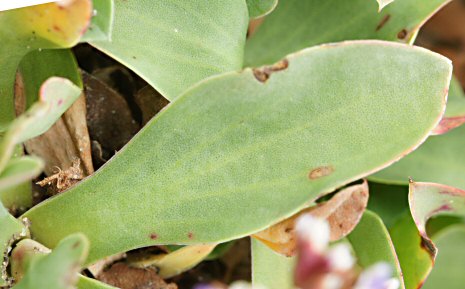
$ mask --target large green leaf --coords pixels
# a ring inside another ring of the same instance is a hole
[[[392,3],[378,13],[377,3],[373,0],[353,0],[349,1],[339,0],[284,0],[279,2],[277,7],[264,21],[246,44],[245,61],[245,66],[255,66],[273,63],[290,53],[308,47],[324,43],[346,40],[369,39],[377,39],[395,41],[408,41],[416,32],[424,21],[449,0],[403,0]]]
[[[0,12],[0,115],[0,132],[5,130],[9,123],[15,116],[13,90],[16,70],[22,58],[29,52],[39,49],[69,47],[77,43],[80,37],[89,24],[91,18],[92,8],[92,4],[90,0],[77,0],[72,2],[69,6],[62,6],[56,3],[51,3],[7,11]]]
[[[8,259],[7,257],[10,252],[13,242],[20,238],[25,237],[28,233],[26,226],[21,222],[12,216],[5,208],[0,201],[0,248],[1,258],[2,262],[0,264],[0,287],[3,286],[9,285],[10,281],[6,271],[8,263]],[[7,261],[5,264],[5,260]]]
[[[74,284],[78,281],[78,274],[81,265],[84,261],[88,252],[89,246],[87,238],[81,234],[74,234],[63,239],[51,253],[45,255],[35,250],[33,245],[30,240],[26,240],[22,241],[24,245],[19,244],[14,250],[12,254],[18,256],[18,260],[13,260],[19,263],[28,261],[24,277],[12,288],[15,289],[35,289],[39,288],[56,289],[66,289],[73,288]],[[24,251],[19,253],[20,249]]]
[[[257,18],[262,17],[268,14],[273,11],[273,9],[277,6],[278,2],[278,0],[246,0],[250,18]]]
[[[422,289],[436,289],[440,288],[455,289],[462,289],[465,282],[465,275],[463,274],[465,266],[465,253],[464,249],[465,239],[465,226],[463,225],[454,225],[442,231],[432,238],[438,247],[438,255],[436,260],[434,269],[428,277]]]
[[[369,177],[370,181],[393,184],[408,184],[410,177],[417,181],[428,181],[445,184],[460,188],[465,189],[465,179],[464,175],[465,169],[465,155],[463,151],[465,147],[465,126],[461,126],[443,135],[433,136],[427,139],[427,141],[411,154],[402,159],[398,162],[383,170]]]
[[[353,248],[357,257],[358,263],[361,267],[366,268],[379,262],[387,262],[392,268],[401,285],[401,288],[405,288],[402,276],[402,272],[390,235],[382,221],[381,218],[374,213],[369,211],[366,211],[360,222],[351,234],[347,237]]]
[[[137,0],[133,1],[115,1],[115,20],[111,42],[103,41],[90,42],[96,47],[135,71],[168,99],[172,100],[179,96],[182,92],[195,83],[212,75],[240,69],[242,65],[244,44],[248,21],[247,7],[244,0],[219,1],[215,0],[193,0],[189,1],[179,0],[172,1],[152,0]]]
[[[31,219],[34,237],[49,247],[54,247],[62,237],[74,232],[83,232],[91,239],[89,262],[133,248],[155,244],[192,244],[206,242],[222,242],[257,232],[296,213],[317,197],[390,164],[419,145],[441,118],[445,103],[444,99],[451,75],[451,64],[447,59],[424,49],[380,41],[359,41],[312,48],[287,57],[288,68],[274,73],[265,83],[258,81],[251,69],[211,78],[194,87],[149,122],[132,141],[100,170],[67,192],[42,203],[24,215]],[[254,74],[274,71],[281,64]]]
[[[252,246],[252,283],[259,288],[258,286],[263,286],[268,289],[295,289],[293,278],[294,276],[294,268],[296,260],[294,257],[290,258],[277,253],[258,240],[251,238]]]

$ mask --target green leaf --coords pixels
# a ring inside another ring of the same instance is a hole
[[[465,94],[461,85],[457,78],[454,76],[452,78],[449,90],[447,105],[445,115],[447,117],[454,117],[461,116],[465,115]]]
[[[396,186],[369,182],[369,188],[370,194],[368,202],[368,209],[379,215],[389,230],[405,212],[409,210],[408,201],[408,186]]]
[[[13,154],[16,145],[41,134],[48,130],[54,123],[72,104],[80,96],[81,90],[65,78],[53,77],[43,83],[40,89],[39,101],[35,104],[22,115],[12,122],[0,143],[0,172],[3,171],[7,163]]]
[[[42,171],[44,165],[42,160],[36,157],[30,157],[26,156],[26,157],[15,158],[9,161],[6,166],[4,170],[0,174],[0,193],[15,186],[27,181],[31,180],[39,175]]]
[[[7,189],[0,189],[0,200],[4,206],[14,212],[20,211],[23,212],[28,208],[32,207],[32,182],[28,181],[15,186],[11,187]],[[15,149],[12,158],[13,159],[21,157],[23,154],[23,147],[19,144]]]
[[[425,226],[429,218],[439,215],[446,215],[465,216],[465,206],[463,201],[465,198],[465,191],[442,185],[427,183],[411,183],[409,189],[409,200],[410,210],[413,217],[406,215],[392,228],[391,233],[402,268],[407,289],[416,289],[423,283],[430,272],[435,262],[437,251],[436,245],[434,245],[427,234]],[[447,228],[438,233],[447,230]]]
[[[446,111],[444,116],[440,123],[433,132],[434,135],[443,134],[465,123],[465,94],[463,90],[461,85],[455,77],[453,77],[450,85]]]
[[[430,240],[426,232],[426,222],[432,217],[439,215],[448,215],[465,217],[465,191],[453,187],[432,183],[425,183],[411,182],[409,186],[409,204],[411,213],[420,234],[431,253],[434,259],[436,252],[434,244]]]
[[[133,70],[143,78],[169,100],[173,100],[194,83],[213,75],[229,71],[239,70],[242,66],[245,37],[248,24],[247,8],[243,0],[220,1],[214,0],[196,0],[186,1],[180,0],[170,1],[137,0],[133,1],[115,1],[115,20],[111,42],[103,41],[92,41],[93,45]]]
[[[278,0],[246,0],[247,6],[249,13],[249,17],[253,19],[262,17],[267,15],[273,11],[277,5],[278,4]]]
[[[80,42],[101,41],[111,41],[114,17],[114,0],[93,0],[93,15],[92,20],[85,34],[81,37]]]
[[[418,289],[427,277],[433,266],[433,261],[431,255],[423,244],[420,236],[413,220],[409,213],[406,212],[402,218],[392,227],[390,231],[392,240],[401,266],[406,289]]]
[[[294,276],[294,268],[296,260],[295,258],[289,258],[275,252],[259,241],[253,238],[251,239],[252,245],[252,282],[254,286],[264,286],[268,289],[295,289],[293,278]]]
[[[345,40],[372,39],[407,42],[418,30],[426,19],[442,6],[449,2],[448,0],[403,0],[394,2],[378,13],[377,4],[374,0],[353,0],[349,1],[331,0],[322,1],[318,0],[286,0],[280,2],[274,11],[264,21],[246,44],[245,59],[245,66],[255,67],[260,65],[273,63],[290,53],[308,47],[320,44]]]
[[[9,280],[6,270],[8,263],[8,257],[7,257],[10,252],[13,242],[19,239],[28,235],[28,231],[26,227],[23,223],[12,216],[5,208],[0,201],[0,246],[1,258],[2,262],[0,264],[0,287],[9,285],[11,280]],[[7,261],[5,265],[5,260]]]
[[[366,268],[379,262],[387,262],[392,268],[400,282],[401,288],[405,288],[402,276],[402,272],[390,235],[382,221],[381,218],[374,213],[367,210],[356,228],[347,237],[351,244],[357,257],[358,263],[362,268]]]
[[[463,268],[465,268],[465,252],[463,249],[465,242],[465,226],[463,225],[454,225],[442,231],[437,235],[433,239],[438,248],[438,255],[435,262],[435,266],[430,275],[427,279],[422,289],[435,289],[439,288],[456,289],[462,289],[465,282],[465,276],[463,273]]]
[[[12,289],[35,289],[39,288],[58,289],[69,289],[77,282],[78,274],[80,270],[80,266],[84,261],[87,255],[89,247],[89,243],[86,237],[82,234],[74,234],[65,238],[54,248],[50,254],[44,255],[35,251],[33,247],[27,252],[23,254],[37,254],[36,258],[31,258],[30,262],[27,267],[25,275]],[[27,249],[20,246],[20,242],[13,252],[14,255],[16,250]],[[21,263],[21,260],[16,261]]]
[[[62,237],[74,232],[84,232],[90,239],[92,245],[88,263],[129,249],[156,244],[176,244],[219,243],[255,233],[296,213],[308,205],[309,201],[385,166],[419,145],[437,123],[444,109],[444,99],[451,75],[451,63],[441,56],[420,48],[378,41],[359,41],[312,48],[288,57],[288,68],[274,73],[265,83],[258,81],[251,69],[211,78],[194,87],[149,122],[129,144],[96,173],[68,191],[42,203],[25,214],[32,222],[34,237],[43,244],[53,247]],[[365,152],[354,156],[354,151]]]
[[[145,268],[154,266],[158,268],[157,273],[161,278],[170,278],[180,274],[194,267],[205,259],[213,250],[216,246],[216,244],[200,244],[198,245],[185,246],[170,253],[166,254],[160,254],[153,256],[149,256],[145,255],[138,259],[134,260],[129,260],[131,266],[136,267]]]
[[[80,275],[79,278],[77,285],[77,289],[117,289],[117,288],[90,278]]]
[[[18,70],[22,84],[23,90],[26,100],[26,107],[28,108],[40,98],[42,84],[47,81],[50,77],[59,77],[68,79],[76,86],[81,89],[83,88],[83,84],[81,78],[77,62],[71,50],[67,49],[49,49],[51,50],[32,51],[23,58],[18,68]]]
[[[78,0],[67,6],[61,6],[56,3],[52,3],[0,12],[0,55],[0,99],[0,132],[5,131],[9,123],[15,117],[14,104],[13,89],[17,68],[22,58],[29,52],[39,49],[70,47],[77,43],[81,35],[88,25],[91,17],[92,9],[92,4],[90,0]]]
[[[460,188],[465,189],[465,179],[462,174],[465,170],[465,155],[462,150],[465,146],[465,126],[461,126],[443,135],[429,137],[426,142],[413,152],[398,162],[379,172],[369,177],[370,181],[391,184],[400,184],[407,185],[410,177],[417,181],[428,181],[445,184]]]

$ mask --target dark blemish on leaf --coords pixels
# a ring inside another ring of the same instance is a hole
[[[445,211],[451,211],[452,209],[451,205],[445,204],[436,209],[430,212],[429,216],[432,216],[440,212]]]
[[[59,99],[58,102],[58,106],[61,106],[63,103],[63,99]]]
[[[265,83],[270,77],[272,73],[284,70],[288,68],[289,64],[288,59],[284,59],[270,66],[265,66],[258,68],[253,69],[253,72],[256,79],[260,82]]]
[[[136,59],[136,56],[132,56],[133,59]]]
[[[80,242],[78,241],[74,243],[72,247],[72,249],[75,249],[79,247],[80,246]]]
[[[151,233],[150,235],[150,239],[155,240],[159,237],[158,236],[156,233]]]
[[[376,31],[378,31],[385,26],[385,25],[389,20],[391,17],[390,13],[389,15],[388,13],[379,23],[376,28]]]
[[[434,266],[434,261],[436,256],[437,250],[430,240],[427,239],[423,237],[421,237],[421,241],[420,244],[421,248],[425,250],[430,255],[432,263],[433,263]]]
[[[408,31],[406,29],[402,29],[402,30],[398,32],[397,37],[397,38],[402,40],[406,38],[408,35]]]
[[[319,178],[327,176],[333,173],[334,172],[334,168],[331,166],[321,166],[310,171],[308,175],[308,178],[311,180],[319,179]]]
[[[56,25],[53,25],[52,29],[53,27],[53,31],[54,30],[58,32],[62,31],[61,30],[61,28]]]
[[[419,289],[423,287],[425,280],[424,280],[420,281],[420,282],[417,287],[417,289]]]
[[[188,238],[191,239],[195,238],[194,237],[193,233],[191,232],[188,233]]]

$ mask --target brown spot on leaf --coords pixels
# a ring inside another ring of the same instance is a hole
[[[188,233],[188,238],[191,239],[195,238],[194,237],[194,234],[191,232]]]
[[[420,246],[430,255],[432,263],[434,264],[434,262],[437,252],[437,250],[433,243],[429,239],[422,237],[421,238]]]
[[[309,172],[308,177],[311,180],[319,179],[319,178],[327,176],[333,173],[334,172],[334,168],[331,166],[322,166],[314,169]]]
[[[382,28],[383,28],[386,23],[390,20],[391,16],[390,14],[387,14],[379,23],[376,28],[376,31],[378,31]]]
[[[408,35],[408,31],[406,29],[402,29],[402,30],[398,32],[397,37],[399,39],[404,40]]]
[[[269,66],[265,66],[258,68],[253,69],[253,72],[256,79],[261,82],[264,83],[270,78],[271,74],[275,72],[284,70],[288,68],[289,64],[288,59],[284,59],[274,64]]]
[[[151,233],[150,235],[150,239],[155,240],[159,237],[158,236],[156,233]]]
[[[72,247],[72,249],[75,249],[79,247],[80,246],[80,242],[78,241],[74,243]]]
[[[433,216],[440,212],[445,211],[449,211],[453,209],[450,205],[446,204],[444,204],[430,212],[429,216]]]

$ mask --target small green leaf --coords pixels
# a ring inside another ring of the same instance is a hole
[[[402,268],[407,289],[415,289],[425,282],[426,278],[432,270],[437,253],[437,248],[432,242],[426,231],[426,223],[429,218],[438,215],[448,215],[465,216],[465,191],[450,187],[431,183],[416,183],[412,182],[409,187],[409,204],[411,213],[413,217],[406,215],[392,228],[391,233]]]
[[[74,286],[78,279],[78,273],[87,255],[89,247],[89,243],[86,237],[82,234],[73,234],[60,241],[50,254],[44,255],[41,253],[37,253],[33,250],[26,254],[37,254],[36,258],[32,258],[26,269],[25,275],[12,289],[35,289],[39,288],[56,289],[68,289]],[[16,250],[21,250],[21,246],[17,246],[13,252],[13,256]],[[15,262],[21,262],[20,259]]]
[[[25,113],[13,121],[4,136],[0,141],[0,172],[2,172],[13,154],[16,145],[41,134],[48,130],[54,123],[72,104],[80,96],[81,90],[68,80],[63,78],[55,77],[50,78],[41,86],[40,91],[39,101],[35,104]]]
[[[454,117],[461,116],[465,115],[465,94],[461,85],[457,78],[454,76],[451,80],[448,97],[447,105],[445,115],[445,117]]]
[[[368,202],[368,209],[379,215],[388,229],[392,227],[403,214],[409,210],[408,201],[408,186],[402,186],[388,185],[370,182],[369,185],[370,196]]]
[[[403,217],[399,219],[390,231],[392,239],[402,270],[406,289],[418,289],[419,287],[425,280],[432,268],[433,262],[431,255],[423,244],[420,236],[413,220],[410,214],[406,212]]]
[[[252,67],[276,62],[286,55],[304,48],[324,43],[335,42],[346,40],[373,39],[408,42],[426,20],[438,9],[450,1],[448,0],[400,0],[390,4],[381,12],[377,13],[377,3],[373,0],[352,0],[348,1],[332,0],[284,0],[279,2],[275,10],[268,16],[246,43],[245,58],[245,66]]]
[[[438,255],[436,260],[434,269],[428,277],[423,285],[422,289],[436,289],[440,288],[455,289],[462,289],[465,282],[465,275],[463,274],[465,266],[465,252],[463,249],[465,242],[465,226],[463,224],[452,226],[440,232],[440,233],[433,237],[434,242],[438,248]]]
[[[170,253],[152,256],[142,256],[142,258],[129,260],[131,266],[136,267],[145,268],[154,266],[158,268],[157,274],[163,278],[170,278],[180,274],[194,267],[206,258],[213,250],[216,246],[216,244],[201,244],[197,245],[192,245],[183,247]]]
[[[5,131],[8,125],[15,118],[13,89],[16,71],[21,60],[27,53],[39,49],[57,48],[70,47],[76,44],[90,22],[92,10],[92,4],[90,0],[77,0],[66,6],[56,3],[52,3],[0,12],[0,55],[0,99],[0,132]]]
[[[173,100],[189,87],[199,81],[212,75],[230,71],[239,70],[242,66],[245,37],[248,24],[247,9],[244,0],[219,1],[215,0],[193,0],[187,1],[181,0],[169,1],[133,0],[133,1],[115,1],[115,19],[111,42],[105,41],[93,41],[91,44],[135,71],[169,100]]]
[[[362,268],[366,268],[379,262],[387,262],[392,268],[400,282],[401,288],[405,288],[402,276],[402,271],[390,235],[382,221],[376,214],[367,210],[359,223],[352,233],[347,236],[357,257],[358,263]]]
[[[414,221],[427,248],[431,253],[434,259],[436,255],[436,248],[429,238],[426,231],[426,222],[432,217],[439,215],[449,215],[465,217],[465,191],[453,187],[432,183],[425,183],[411,182],[409,186],[409,204],[411,213]]]
[[[460,188],[465,189],[465,179],[462,174],[465,170],[465,155],[463,152],[465,145],[465,127],[463,125],[443,135],[429,137],[426,142],[413,152],[398,162],[367,178],[374,182],[408,185],[409,176],[417,181],[428,181],[445,184]]]
[[[252,282],[254,286],[264,286],[268,289],[295,289],[293,278],[294,276],[294,270],[296,258],[286,257],[273,251],[261,242],[255,239],[251,239],[252,245]]]
[[[8,277],[6,270],[8,263],[8,255],[10,252],[13,242],[28,235],[28,231],[26,227],[23,223],[12,216],[5,208],[0,201],[0,251],[1,255],[0,272],[0,287],[9,285],[11,281]],[[5,260],[7,261],[5,264]]]
[[[114,17],[114,0],[93,0],[93,16],[90,25],[85,34],[81,37],[80,42],[101,41],[111,41],[111,37],[112,33]]]
[[[246,0],[249,13],[249,17],[253,19],[262,17],[267,15],[273,11],[277,5],[278,4],[278,0]]]
[[[446,111],[444,116],[440,123],[433,132],[434,135],[443,134],[465,123],[465,94],[463,90],[461,85],[455,77],[453,77],[450,85],[447,104]]]
[[[26,157],[14,158],[8,162],[4,170],[0,174],[0,193],[12,187],[20,184],[23,182],[31,180],[39,175],[42,170],[44,165],[42,160],[36,157],[24,156]]]
[[[59,77],[68,79],[76,86],[82,90],[83,86],[77,62],[71,50],[67,49],[46,49],[48,50],[37,51],[33,51],[27,54],[22,60],[18,68],[20,79],[22,83],[23,93],[26,99],[26,108],[28,108],[40,99],[41,89],[42,84],[47,81],[50,77]],[[16,97],[19,97],[18,92]]]
[[[451,66],[447,59],[423,49],[400,44],[375,41],[358,41],[311,48],[287,57],[288,68],[273,73],[264,84],[255,77],[263,71],[248,69],[211,78],[194,87],[149,122],[129,144],[96,173],[65,193],[40,204],[25,214],[32,222],[33,237],[51,248],[63,237],[74,232],[84,232],[92,242],[89,264],[103,257],[134,248],[157,244],[190,244],[223,242],[255,233],[296,213],[308,205],[310,201],[341,186],[382,168],[419,145],[436,125],[444,109],[445,90],[449,85]],[[353,151],[364,151],[355,156]]]

